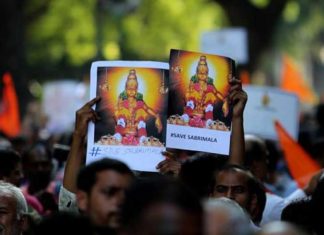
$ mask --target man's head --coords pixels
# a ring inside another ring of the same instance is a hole
[[[25,199],[20,189],[9,183],[3,182],[5,181],[0,181],[0,235],[17,235],[21,234],[25,226],[26,220],[25,216],[27,212],[27,204]]]
[[[243,168],[239,166],[233,165],[228,165],[216,172],[215,177],[215,181],[213,185],[213,189],[212,196],[217,198],[222,197],[226,197],[231,199],[235,201],[250,214],[252,220],[257,223],[261,220],[266,200],[265,193],[262,186],[254,177],[250,172]]]
[[[211,183],[214,179],[214,172],[224,166],[228,158],[227,156],[223,156],[207,153],[199,152],[192,156],[182,163],[181,168],[179,174],[179,179],[187,185],[193,192],[197,194],[197,196],[201,198],[205,198],[209,196],[211,191]]]
[[[0,180],[2,180],[8,182],[17,186],[19,186],[23,176],[22,168],[21,159],[20,155],[16,152],[12,150],[6,149],[1,149],[0,152]]]
[[[221,235],[228,234],[226,235],[249,234],[252,232],[250,226],[250,219],[246,212],[234,201],[224,197],[219,198],[210,198],[204,202],[204,227],[206,235]]]
[[[23,154],[23,164],[27,179],[28,177],[29,184],[32,189],[32,194],[38,191],[45,189],[48,185],[51,179],[52,165],[52,161],[51,154],[49,150],[46,145],[41,143],[37,143],[29,149]]]
[[[92,163],[83,168],[79,173],[77,180],[77,202],[80,209],[82,211],[87,215],[95,226],[102,227],[117,228],[119,225],[119,219],[120,207],[124,199],[124,194],[134,177],[132,171],[123,163],[119,161],[111,159],[103,159]]]
[[[122,224],[123,234],[142,235],[180,234],[185,235],[202,234],[202,207],[197,197],[186,187],[184,185],[173,179],[161,176],[138,180],[133,184],[127,192],[125,202],[122,208]]]
[[[262,181],[266,180],[268,171],[268,158],[269,152],[268,152],[266,143],[260,138],[256,136],[252,135],[245,135],[245,160],[244,164],[258,179]]]

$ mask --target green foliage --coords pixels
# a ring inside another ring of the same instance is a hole
[[[270,0],[249,0],[253,5],[259,8],[264,8],[268,6]]]
[[[120,42],[122,47],[124,58],[149,59],[167,59],[169,55],[169,50],[172,48],[195,50],[199,50],[199,42],[201,33],[206,30],[211,30],[223,26],[224,18],[222,10],[217,4],[208,2],[203,0],[168,0],[157,0],[153,1],[149,0],[143,0],[137,11],[126,16],[121,22],[122,37]]]
[[[72,0],[67,1],[63,0],[56,0],[54,1],[48,1],[47,10],[28,26],[26,30],[26,46],[28,62],[32,64],[47,62],[52,63],[56,63],[64,59],[65,59],[71,64],[79,65],[92,58],[95,56],[96,52],[95,38],[96,32],[94,21],[94,12],[95,0],[82,0],[84,1]],[[28,6],[25,14],[29,13],[31,6]]]
[[[298,58],[302,58],[309,55],[311,53],[316,53],[319,51],[317,49],[313,49],[318,47],[317,43],[320,43],[320,36],[323,31],[324,33],[324,15],[322,10],[324,6],[324,0],[312,1],[311,3],[307,0],[292,0],[288,2],[288,3],[284,12],[278,31],[276,38],[276,42],[280,49],[287,52],[292,55]]]
[[[80,66],[92,60],[101,55],[105,59],[128,59],[167,60],[170,48],[176,48],[192,50],[198,50],[201,33],[206,30],[211,30],[225,25],[225,18],[220,6],[215,3],[204,0],[141,0],[135,9],[127,10],[120,10],[124,7],[119,7],[118,14],[111,4],[121,4],[117,1],[107,0],[100,0],[103,4],[99,9],[97,6],[98,0],[58,0],[48,1],[30,0],[25,9],[25,14],[34,19],[26,24],[26,46],[27,58],[29,65],[34,66],[45,62],[52,65]],[[38,9],[44,9],[41,13]],[[124,0],[123,4],[128,3]]]

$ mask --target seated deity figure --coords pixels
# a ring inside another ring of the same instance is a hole
[[[227,116],[229,111],[227,99],[218,91],[214,85],[212,78],[208,76],[209,70],[207,62],[206,56],[202,55],[200,58],[196,68],[196,74],[191,77],[189,86],[187,90],[185,95],[185,99],[186,103],[184,109],[184,113],[182,116],[183,119],[187,124],[192,118],[206,121],[205,125],[207,128],[211,124],[214,119],[213,111],[214,109],[214,104],[218,101],[222,101],[223,105],[222,110],[225,117]]]
[[[138,84],[137,77],[135,69],[131,69],[127,78],[125,85],[125,90],[119,94],[117,105],[114,112],[115,118],[117,123],[115,127],[115,132],[114,136],[117,141],[121,142],[124,137],[129,139],[130,137],[133,141],[129,144],[136,145],[134,141],[138,140],[139,144],[144,142],[147,136],[146,123],[148,116],[152,116],[155,117],[155,125],[159,133],[162,131],[162,125],[161,120],[158,114],[146,104],[143,98],[143,94],[138,91]]]

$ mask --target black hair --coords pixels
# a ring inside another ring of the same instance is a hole
[[[323,128],[324,126],[324,104],[322,103],[323,104],[319,104],[316,108],[316,120],[319,125],[319,126]]]
[[[317,234],[324,234],[323,218],[324,204],[323,197],[324,199],[324,180],[322,177],[318,183],[312,195],[310,202],[310,209],[312,218],[313,226],[314,229]]]
[[[31,146],[22,153],[22,158],[23,164],[29,163],[30,162],[30,158],[35,150],[36,151],[37,151],[42,148],[45,150],[46,156],[50,162],[52,158],[52,153],[50,149],[46,143],[41,141],[40,141],[38,142],[37,142]]]
[[[323,200],[324,196],[324,181],[322,178],[318,184],[310,198],[307,198],[290,203],[283,211],[281,217],[282,220],[290,222],[295,224],[299,226],[303,229],[307,231],[311,234],[324,234],[323,219],[324,204]]]
[[[115,171],[121,174],[124,174],[129,175],[133,177],[134,175],[133,173],[127,165],[120,161],[113,159],[106,158],[93,162],[86,166],[81,169],[78,175],[77,180],[77,188],[87,193],[90,193],[92,188],[96,182],[96,178],[97,174],[98,173],[102,171],[109,170]]]
[[[121,223],[123,228],[130,230],[136,227],[139,223],[142,217],[150,206],[160,203],[165,203],[173,205],[182,210],[186,213],[190,213],[198,216],[201,220],[203,211],[202,206],[198,198],[181,182],[170,177],[162,176],[155,176],[157,177],[142,179],[137,179],[126,192],[125,200],[121,212]]]
[[[59,213],[54,213],[49,216],[44,218],[35,228],[33,234],[38,235],[58,235],[56,234],[65,235],[75,234],[82,235],[88,235],[95,234],[90,222],[86,217],[65,212],[61,212]]]
[[[324,137],[320,138],[317,138],[313,143],[311,147],[311,151],[310,151],[313,158],[318,161],[321,165],[321,167],[324,167],[323,165],[324,163]]]
[[[309,197],[304,199],[294,201],[286,206],[283,210],[281,216],[281,220],[284,221],[291,223],[299,227],[304,230],[309,232],[312,233],[313,229],[313,225],[312,216],[313,212],[311,210]]]
[[[228,156],[218,155],[207,153],[203,153],[201,152],[196,154],[192,157],[188,159],[182,164],[181,169],[179,173],[179,179],[189,187],[199,198],[203,198],[208,197],[211,191],[211,184],[213,180],[214,176],[214,172],[224,166],[228,160]]]
[[[262,161],[266,159],[268,154],[266,143],[263,140],[256,136],[251,137],[253,138],[249,138],[245,140],[245,149],[244,166],[250,168],[253,162],[258,161]]]
[[[13,150],[9,149],[0,149],[0,180],[2,177],[9,176],[11,172],[15,168],[17,164],[21,162],[21,158],[19,154]]]

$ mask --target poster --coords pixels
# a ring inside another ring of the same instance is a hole
[[[170,67],[169,98],[170,100],[167,124],[166,145],[169,148],[183,149],[224,154],[229,154],[229,149],[231,129],[231,110],[227,98],[230,86],[228,80],[232,77],[234,66],[234,61],[229,58],[215,55],[177,50],[171,50],[170,57]]]
[[[89,125],[88,136],[87,163],[106,157],[114,158],[123,161],[133,170],[146,171],[156,171],[155,166],[164,159],[161,152],[165,150],[165,143],[166,121],[168,98],[168,64],[159,62],[113,61],[106,62],[93,62],[91,69],[91,85],[90,95],[92,99],[97,96],[101,96],[101,101],[95,106],[95,110],[101,118],[99,122]]]
[[[208,31],[203,33],[201,39],[201,44],[200,49],[202,52],[220,55],[225,55],[229,57],[234,59],[238,64],[246,64],[249,62],[248,49],[248,36],[246,28],[237,27],[232,28],[226,28],[219,30],[212,31]]]
[[[244,115],[244,129],[246,134],[254,134],[267,139],[273,140],[277,140],[277,134],[275,130],[274,121],[278,120],[292,137],[297,140],[298,136],[299,118],[299,104],[298,97],[292,93],[286,92],[274,87],[256,86],[250,85],[243,88],[248,93],[248,101],[245,108]]]
[[[89,96],[88,87],[85,83],[72,80],[64,80],[60,81],[56,81],[48,82],[44,84],[42,104],[42,108],[48,120],[46,124],[46,129],[52,134],[61,134],[67,131],[67,130],[71,131],[74,127],[75,117],[75,111],[87,102]]]

